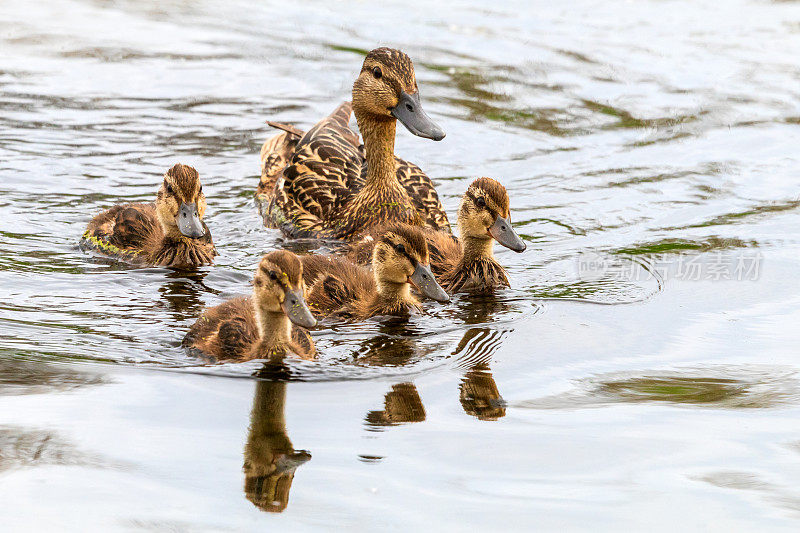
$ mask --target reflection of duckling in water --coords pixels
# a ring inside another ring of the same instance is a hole
[[[370,426],[390,426],[404,423],[421,422],[426,419],[425,409],[415,385],[411,383],[400,383],[392,386],[392,390],[385,395],[384,407],[383,411],[372,411],[367,414],[366,421]]]
[[[178,321],[185,321],[189,317],[197,316],[202,309],[201,293],[206,292],[215,292],[204,284],[204,279],[208,272],[201,270],[194,271],[180,270],[172,270],[165,273],[166,281],[159,287],[158,291],[165,305]]]
[[[251,421],[244,452],[244,461],[243,470],[245,474],[244,491],[247,499],[263,511],[282,512],[287,506],[295,471],[301,465],[312,458],[309,452],[301,450],[294,450],[286,431],[285,412],[286,383],[258,381],[256,385],[256,391],[251,414]]]
[[[465,413],[485,421],[496,420],[506,415],[505,402],[500,394],[496,383],[487,364],[479,364],[474,366],[465,374],[460,387],[460,401]]]
[[[284,250],[267,253],[262,259],[255,273],[253,295],[249,297],[239,297],[207,310],[190,329],[182,343],[183,347],[194,349],[219,360],[230,359],[247,360],[270,357],[281,357],[290,352],[304,358],[312,358],[315,354],[315,347],[310,335],[303,327],[315,327],[316,322],[306,304],[304,297],[305,287],[302,277],[302,264],[297,256]]]
[[[470,368],[465,374],[459,389],[460,393],[459,397],[464,412],[481,420],[496,420],[506,415],[505,402],[502,397],[490,371],[489,362],[499,347],[503,332],[486,328],[471,328],[465,334],[453,354],[458,356],[461,361],[470,362]]]

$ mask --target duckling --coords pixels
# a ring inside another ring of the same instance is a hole
[[[252,296],[233,299],[205,311],[190,329],[182,343],[183,347],[199,351],[218,360],[238,360],[243,361],[260,358],[281,357],[290,352],[309,360],[316,354],[314,344],[308,332],[304,328],[312,328],[317,324],[305,301],[305,284],[303,280],[303,267],[299,258],[291,252],[280,250],[267,253],[262,259],[254,275]]]
[[[521,254],[527,246],[514,230],[510,222],[509,197],[504,186],[487,176],[474,180],[462,198],[458,213],[458,224],[461,242],[449,233],[426,229],[425,236],[429,246],[432,270],[446,291],[455,292],[491,293],[500,287],[508,287],[509,283],[504,269],[493,257],[493,240]],[[365,263],[382,228],[376,228],[361,236],[351,248],[350,257],[358,263]]]
[[[81,244],[102,254],[139,264],[180,268],[190,268],[212,263],[216,253],[210,232],[203,219],[206,207],[206,201],[197,171],[189,166],[177,164],[166,172],[155,202],[151,204],[135,203],[117,205],[95,216],[90,222],[82,238]]]
[[[410,292],[411,283],[425,296],[440,302],[449,302],[449,297],[437,282],[429,267],[429,254],[427,244],[421,230],[415,227],[397,224],[387,227],[374,248],[372,256],[372,273],[365,267],[357,265],[343,257],[312,255],[302,257],[306,282],[310,285],[309,304],[321,316],[334,315],[360,319],[381,315],[406,316],[413,313],[421,312],[420,303]]]
[[[352,103],[344,103],[305,134],[291,126],[269,123],[285,132],[267,141],[262,149],[262,177],[258,192],[266,226],[279,228],[289,237],[331,238],[345,240],[372,226],[395,222],[427,226],[449,232],[448,220],[431,180],[415,165],[395,157],[394,148],[397,119],[414,135],[438,141],[445,137],[443,130],[431,120],[422,108],[411,59],[402,51],[379,47],[367,55],[352,90]],[[355,116],[365,144],[360,145],[358,135],[349,128],[351,111]],[[278,169],[285,159],[289,161],[281,173]]]

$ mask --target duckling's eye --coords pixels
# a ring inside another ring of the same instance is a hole
[[[372,69],[372,73],[375,79],[381,79],[382,77],[382,72],[381,68],[376,66]]]
[[[174,192],[173,187],[172,189],[172,185],[165,181],[164,184],[165,187],[168,194],[173,194]]]
[[[277,280],[278,276],[276,272],[272,271],[269,274],[271,280]]]
[[[395,249],[398,253],[403,254],[407,251],[406,250],[403,244],[397,244],[396,246],[395,244]]]
[[[483,197],[478,197],[475,202],[478,207],[482,208],[486,207],[486,203]]]

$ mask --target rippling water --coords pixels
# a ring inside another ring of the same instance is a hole
[[[381,3],[311,2],[264,6],[254,2],[56,1],[0,3],[0,405],[0,514],[12,529],[252,530],[278,523],[291,529],[350,527],[565,529],[796,529],[800,511],[800,446],[799,283],[800,4],[793,2],[535,2]],[[510,189],[514,224],[529,246],[523,255],[497,249],[514,287],[489,300],[460,298],[406,324],[373,321],[358,325],[330,324],[315,332],[319,361],[207,366],[181,351],[179,341],[203,308],[247,291],[252,269],[265,251],[284,245],[276,232],[262,229],[253,198],[266,118],[309,127],[347,97],[365,51],[379,45],[401,47],[414,59],[423,103],[449,135],[438,144],[399,131],[396,151],[430,173],[450,214],[474,176],[496,176]],[[127,266],[82,253],[76,244],[91,215],[117,202],[152,200],[163,172],[178,161],[198,168],[208,200],[208,221],[220,253],[218,265],[192,273]]]

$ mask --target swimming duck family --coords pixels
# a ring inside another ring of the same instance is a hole
[[[265,226],[280,228],[285,235],[292,237],[332,238],[346,240],[373,226],[393,222],[422,225],[445,231],[449,230],[448,219],[430,178],[417,166],[394,156],[396,125],[398,120],[414,135],[439,141],[446,135],[423,110],[411,59],[402,51],[379,47],[367,55],[352,90],[352,103],[343,103],[329,116],[304,133],[290,126],[278,125],[285,132],[266,142],[262,150],[262,175],[257,194],[263,208]],[[348,127],[353,112],[365,143],[360,144],[358,135]]]
[[[210,231],[203,220],[206,208],[206,201],[197,171],[188,165],[176,164],[165,173],[155,201],[151,203],[130,203],[115,206],[97,215],[90,221],[82,239],[83,245],[107,256],[142,265],[187,268],[211,264],[216,254]]]
[[[509,193],[498,181],[485,177],[473,180],[460,201],[457,219],[459,239],[451,233],[448,218],[430,179],[416,165],[394,156],[394,145],[397,120],[416,136],[440,141],[445,133],[423,111],[411,59],[401,51],[381,47],[367,54],[352,90],[352,102],[346,102],[306,132],[287,124],[269,122],[283,132],[267,140],[261,150],[261,177],[256,195],[261,207],[264,224],[291,238],[335,239],[350,243],[347,254],[298,256],[283,249],[265,254],[255,270],[251,295],[232,299],[206,310],[190,328],[181,345],[211,361],[235,361],[280,358],[290,353],[310,360],[317,352],[308,330],[327,317],[361,320],[377,316],[406,316],[422,312],[424,298],[448,303],[448,293],[465,292],[489,293],[510,285],[505,271],[493,256],[494,241],[516,252],[525,251],[525,244],[511,226]],[[217,253],[205,220],[206,202],[197,170],[179,163],[166,172],[154,202],[117,205],[92,218],[81,242],[101,254],[137,264],[187,269],[211,264]],[[364,144],[348,124],[354,114]]]

